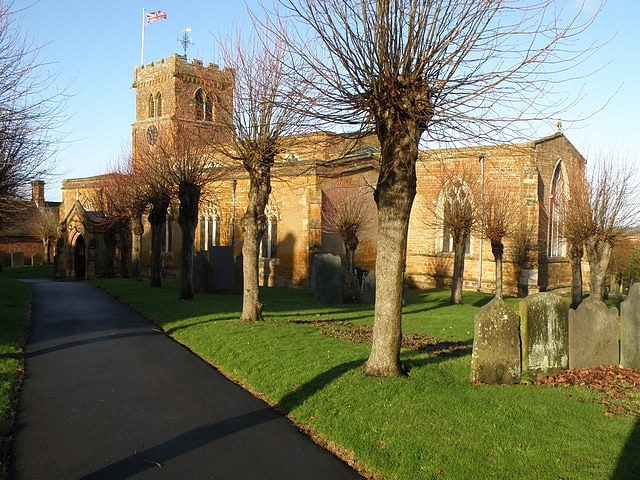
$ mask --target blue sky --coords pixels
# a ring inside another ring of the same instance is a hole
[[[67,138],[57,155],[56,178],[48,180],[47,200],[59,200],[60,179],[90,176],[106,172],[129,144],[131,125],[135,119],[134,91],[131,86],[134,68],[141,60],[142,10],[164,10],[168,17],[146,26],[144,57],[145,63],[183,51],[177,41],[185,27],[191,28],[190,36],[195,43],[187,51],[189,58],[198,58],[207,63],[219,63],[212,35],[225,34],[232,25],[242,28],[249,25],[244,2],[237,0],[182,0],[178,2],[159,1],[145,4],[124,0],[105,2],[70,0],[16,0],[15,7],[29,6],[23,13],[22,30],[34,44],[44,46],[40,58],[53,64],[48,68],[58,72],[60,86],[70,81],[73,95],[67,103],[67,113],[70,117],[64,128]],[[581,152],[615,151],[634,156],[640,151],[640,135],[637,111],[640,107],[640,88],[637,80],[640,76],[640,26],[640,3],[636,0],[610,0],[592,28],[581,40],[588,44],[595,40],[603,41],[613,37],[584,67],[588,70],[603,68],[588,78],[574,81],[569,87],[574,91],[582,91],[584,99],[566,117],[581,117],[596,112],[593,116],[577,125],[563,123],[565,134]],[[552,119],[538,130],[541,136],[553,133],[557,119]]]

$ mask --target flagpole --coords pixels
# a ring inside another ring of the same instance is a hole
[[[145,8],[142,8],[142,34],[141,39],[142,37],[141,46],[141,66],[144,66],[144,49],[145,29]]]

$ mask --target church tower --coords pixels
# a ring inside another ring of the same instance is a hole
[[[211,64],[204,66],[201,60],[194,59],[188,62],[186,56],[174,54],[166,58],[135,68],[133,86],[136,90],[136,118],[132,128],[132,148],[134,156],[137,148],[143,145],[153,145],[162,140],[164,135],[169,135],[171,130],[181,126],[188,128],[196,127],[200,138],[207,142],[222,142],[233,132],[231,114],[234,79],[232,70],[227,68],[221,70],[217,65]]]

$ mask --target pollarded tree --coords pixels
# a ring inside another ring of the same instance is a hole
[[[563,237],[567,243],[572,275],[571,286],[571,308],[576,309],[582,301],[583,295],[583,286],[582,263],[586,242],[590,235],[591,223],[591,209],[589,205],[589,186],[585,174],[584,168],[574,168],[567,173],[567,184],[568,192],[559,192],[562,198],[552,199],[558,208],[561,219],[560,223]]]
[[[265,213],[271,191],[271,176],[276,158],[296,143],[292,134],[302,132],[300,109],[302,97],[297,87],[293,87],[283,60],[285,52],[282,43],[273,39],[268,30],[256,23],[253,35],[244,41],[238,36],[235,41],[228,41],[223,47],[225,65],[234,72],[234,88],[233,103],[227,106],[232,110],[226,114],[231,118],[235,134],[230,142],[213,146],[219,151],[244,167],[249,177],[249,186],[247,207],[242,221],[243,239],[242,253],[243,263],[243,301],[241,321],[250,322],[263,320],[262,312],[264,307],[259,290],[259,259],[260,243],[267,229],[267,217]]]
[[[37,208],[30,222],[29,229],[32,233],[39,237],[43,244],[43,260],[46,265],[51,263],[50,253],[52,244],[54,244],[58,234],[58,219],[55,211],[49,207],[42,207],[37,207]]]
[[[359,244],[358,234],[364,229],[372,225],[375,220],[374,213],[371,209],[371,188],[366,186],[360,187],[352,187],[344,185],[331,190],[323,200],[322,211],[322,228],[324,232],[337,234],[341,236],[344,246],[348,272],[353,272],[355,252]]]
[[[179,299],[192,299],[194,295],[193,284],[193,262],[195,239],[200,200],[203,188],[221,176],[224,170],[214,159],[208,146],[211,139],[208,131],[199,129],[201,125],[178,121],[170,127],[164,130],[155,143],[145,147],[145,165],[141,168],[150,172],[160,185],[164,185],[172,195],[160,197],[162,211],[166,212],[171,196],[177,197],[179,203],[177,219],[181,232],[181,244],[178,256],[178,274],[180,285]],[[152,203],[152,215],[156,204]]]
[[[40,57],[40,48],[29,43],[21,31],[20,11],[14,8],[14,1],[1,1],[0,6],[0,231],[6,221],[20,214],[19,210],[24,204],[20,201],[28,198],[31,181],[45,178],[49,175],[55,163],[53,155],[58,144],[57,131],[64,119],[62,108],[64,104],[66,86],[62,89],[55,89],[56,76],[52,75]]]
[[[527,214],[518,191],[511,190],[505,183],[496,182],[483,185],[481,191],[480,220],[477,224],[483,237],[489,239],[495,263],[495,297],[502,298],[503,292],[503,268],[504,246],[503,241],[505,237],[516,237],[516,242],[526,241],[527,236],[521,236],[520,227],[528,222],[522,216]],[[501,178],[495,174],[494,178]],[[525,243],[525,252],[527,247]]]
[[[637,183],[634,174],[635,170],[627,159],[617,157],[613,155],[602,155],[591,164],[587,174],[588,188],[588,199],[589,216],[585,244],[590,270],[590,297],[597,300],[603,300],[606,284],[606,275],[613,247],[623,239],[628,237],[640,224],[640,211],[638,207],[637,195],[634,187]]]
[[[570,53],[577,37],[591,21],[579,22],[581,12],[565,11],[554,0],[541,0],[533,2],[460,0],[277,0],[288,20],[298,22],[296,29],[281,36],[289,45],[293,56],[304,59],[305,67],[294,70],[300,84],[316,90],[307,112],[328,125],[349,125],[375,131],[381,147],[379,175],[374,195],[378,210],[378,234],[376,272],[376,301],[371,354],[365,365],[365,373],[378,376],[394,376],[404,374],[400,361],[402,289],[409,219],[416,191],[416,164],[420,142],[425,132],[435,141],[515,138],[515,122],[557,117],[565,102],[548,101],[547,92],[565,77],[570,64],[585,57],[580,52]]]
[[[443,245],[443,251],[452,251],[454,256],[450,303],[455,304],[462,304],[462,293],[464,273],[465,254],[470,241],[470,236],[479,215],[479,173],[473,162],[462,160],[451,160],[441,159],[439,172],[437,176],[440,184],[440,198],[432,212],[437,223],[442,227]]]
[[[354,270],[355,253],[360,241],[359,235],[361,235],[363,230],[369,228],[374,225],[375,217],[371,195],[371,188],[367,186],[355,186],[342,185],[327,191],[323,197],[322,208],[322,232],[340,235],[344,246],[346,265],[343,265],[343,301],[361,301],[360,286]]]

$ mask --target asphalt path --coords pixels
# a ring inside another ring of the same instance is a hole
[[[215,369],[158,330],[148,320],[96,287],[84,282],[30,281],[32,292],[31,324],[25,352],[25,377],[17,416],[10,478],[22,480],[39,479],[215,479],[334,480],[362,478],[346,464],[314,443],[281,414],[224,377]]]

